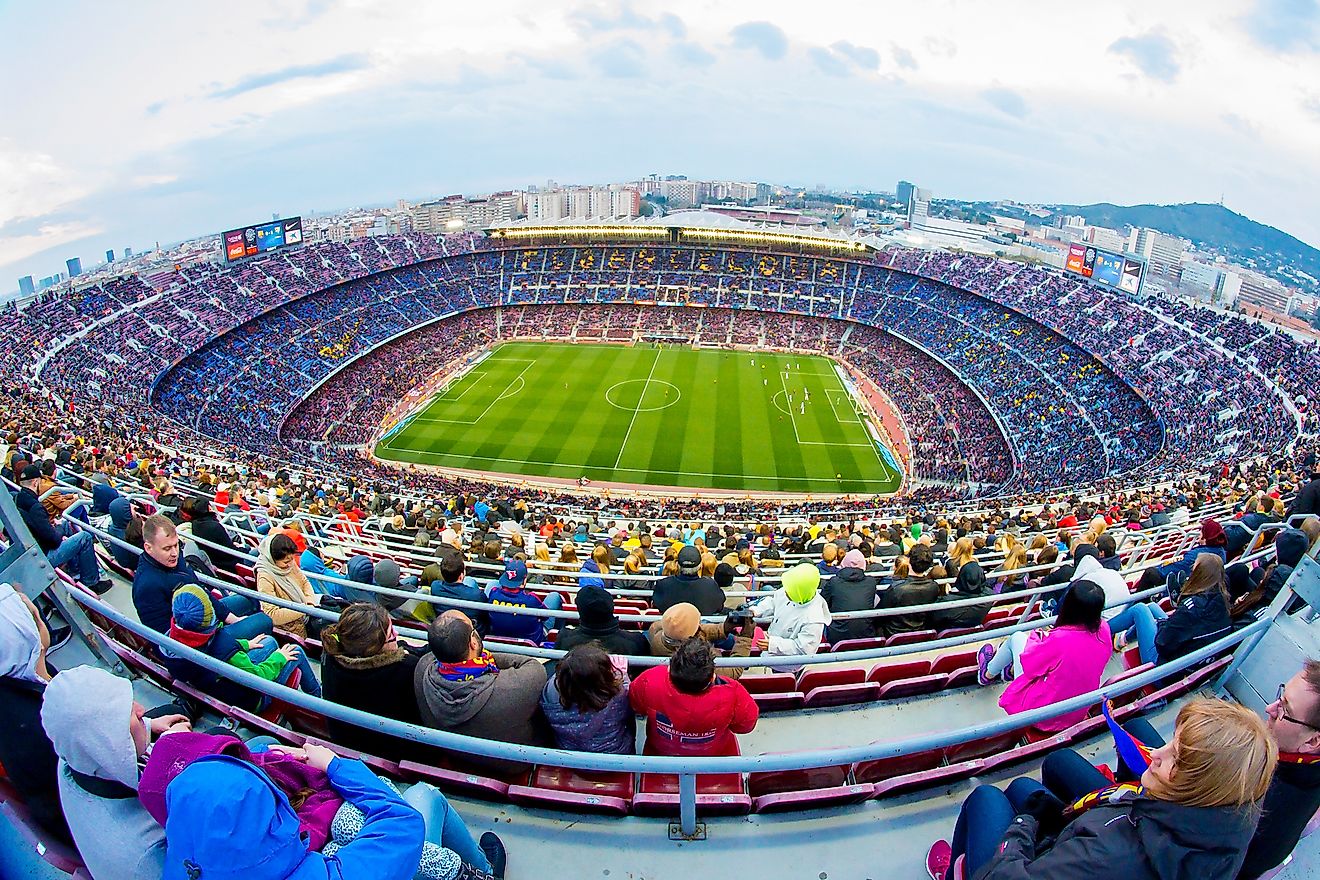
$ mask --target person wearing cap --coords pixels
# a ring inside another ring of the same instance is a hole
[[[755,624],[750,618],[740,629],[733,620],[726,618],[725,622],[702,624],[699,610],[692,603],[682,602],[670,607],[659,620],[651,624],[646,635],[652,656],[672,656],[677,647],[692,636],[698,636],[715,646],[733,636],[733,646],[729,656],[740,657],[750,657]],[[745,671],[747,667],[729,667],[721,670],[721,674],[727,679],[738,679]]]
[[[771,656],[814,655],[823,641],[826,626],[831,622],[830,611],[824,599],[819,595],[820,571],[806,561],[785,571],[780,586],[771,595],[758,600],[749,607],[758,618],[770,617],[766,635],[756,641],[763,654]],[[776,671],[796,671],[802,667],[775,666]]]
[[[652,605],[663,613],[679,602],[688,602],[696,606],[702,615],[718,615],[724,612],[726,599],[724,591],[720,589],[714,578],[700,576],[702,553],[696,546],[685,545],[680,548],[677,557],[678,573],[662,578],[656,582],[652,598]]]
[[[865,572],[867,560],[861,550],[853,548],[844,555],[838,573],[823,582],[820,593],[832,613],[873,610],[877,603],[877,581]],[[826,638],[832,644],[843,640],[875,637],[879,618],[874,617],[835,620],[826,628]]]
[[[525,560],[514,558],[505,561],[505,569],[498,581],[489,589],[488,598],[494,607],[516,607],[540,610],[558,610],[562,608],[562,596],[556,592],[549,593],[544,600],[528,590],[526,586],[528,572]],[[523,615],[491,611],[490,616],[490,635],[507,638],[525,639],[535,642],[542,642],[550,629],[556,626],[558,619],[533,615]]]
[[[614,597],[602,587],[590,586],[579,589],[576,602],[579,614],[578,624],[561,627],[554,648],[565,651],[589,642],[598,644],[611,655],[646,656],[650,654],[649,642],[644,634],[635,630],[623,630],[614,611]]]
[[[72,532],[53,526],[37,494],[43,478],[41,465],[28,463],[20,470],[18,481],[19,489],[15,495],[15,501],[24,522],[52,566],[65,568],[86,587],[99,594],[105,593],[113,586],[113,582],[102,577],[95,551],[95,539],[90,532],[79,530]]]

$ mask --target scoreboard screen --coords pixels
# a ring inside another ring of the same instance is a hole
[[[281,248],[303,244],[301,216],[227,231],[223,234],[223,243],[226,260],[231,262],[270,252]]]
[[[1064,270],[1088,279],[1098,284],[1136,294],[1140,292],[1145,265],[1142,261],[1101,249],[1085,243],[1070,244]]]

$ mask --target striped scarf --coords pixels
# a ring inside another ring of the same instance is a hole
[[[481,654],[475,659],[456,663],[436,662],[436,670],[441,677],[449,681],[459,682],[473,680],[489,673],[497,672],[497,667],[494,657],[489,651],[483,650]]]

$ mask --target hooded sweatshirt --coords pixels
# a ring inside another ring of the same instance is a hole
[[[1275,540],[1276,558],[1275,564],[1261,583],[1265,603],[1271,603],[1309,548],[1310,542],[1305,533],[1295,528],[1288,528],[1281,531]]]
[[[1259,814],[1250,807],[1190,807],[1138,795],[1113,804],[1095,805],[1068,824],[1050,847],[1037,851],[1038,820],[1030,815],[1018,815],[1010,825],[994,859],[977,874],[974,880],[1024,880],[1047,877],[1051,880],[1094,880],[1097,874],[1127,880],[1201,880],[1233,877],[1242,863]]]
[[[336,757],[325,771],[334,790],[364,814],[363,829],[331,857],[310,850],[299,834],[300,822],[287,797],[262,770],[228,755],[213,755],[194,761],[170,783],[166,791],[168,849],[164,865],[163,880],[410,880],[419,866],[425,829],[421,815],[359,761]]]
[[[41,714],[42,723],[59,757],[58,775],[61,800],[69,828],[90,873],[97,880],[136,880],[160,877],[164,864],[165,832],[138,801],[137,794],[140,767],[130,729],[133,701],[132,683],[96,667],[80,666],[57,675],[48,683]]]
[[[807,562],[786,571],[781,587],[769,596],[756,601],[751,607],[757,617],[768,616],[772,618],[767,630],[768,646],[764,653],[774,656],[815,654],[823,640],[825,628],[830,622],[830,609],[818,592],[819,572]],[[802,667],[776,667],[777,671],[796,671]]]
[[[92,516],[104,515],[109,512],[109,506],[113,501],[121,496],[117,489],[108,483],[97,483],[92,484],[92,494],[93,500],[90,512]]]
[[[319,601],[307,579],[298,566],[296,559],[290,569],[284,571],[276,564],[270,552],[270,546],[274,536],[270,535],[262,540],[255,568],[257,588],[262,593],[295,602],[318,605]],[[271,618],[274,625],[302,637],[306,636],[307,615],[300,611],[262,601],[260,610]]]
[[[580,618],[578,625],[565,627],[559,633],[554,647],[560,650],[570,650],[579,645],[595,641],[609,654],[630,656],[650,656],[650,647],[645,635],[639,631],[624,631],[613,611],[614,597],[607,591],[599,587],[584,587],[578,592],[577,605]]]
[[[1097,556],[1089,555],[1080,559],[1075,566],[1071,581],[1088,580],[1100,586],[1103,591],[1106,605],[1116,602],[1129,602],[1131,594],[1126,579],[1119,573],[1104,566]],[[1125,605],[1115,605],[1102,610],[1101,615],[1104,620],[1111,619],[1124,609]]]
[[[499,670],[463,681],[451,681],[440,675],[434,655],[428,652],[417,663],[414,678],[415,695],[423,722],[434,728],[464,735],[499,741],[531,745],[554,745],[539,712],[539,700],[547,679],[545,668],[536,658],[504,654],[493,654]],[[464,763],[500,775],[512,775],[527,766],[514,762],[472,756],[464,758]]]
[[[948,595],[937,598],[936,602],[948,602],[979,597],[991,597],[987,603],[932,611],[929,616],[930,627],[938,631],[948,629],[981,626],[992,605],[994,593],[985,576],[982,566],[972,559],[959,568],[952,591]]]
[[[349,580],[357,583],[368,584],[374,584],[374,563],[370,557],[363,555],[359,555],[351,557],[347,564],[347,575]],[[343,597],[351,602],[364,602],[377,605],[377,594],[373,591],[360,589],[344,586],[342,590]]]

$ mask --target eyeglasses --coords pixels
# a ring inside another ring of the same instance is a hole
[[[1283,700],[1284,694],[1285,684],[1280,684],[1277,691],[1275,701],[1279,706],[1281,719],[1306,727],[1313,730],[1320,731],[1320,728],[1315,725],[1301,720],[1287,714],[1287,707]]]

